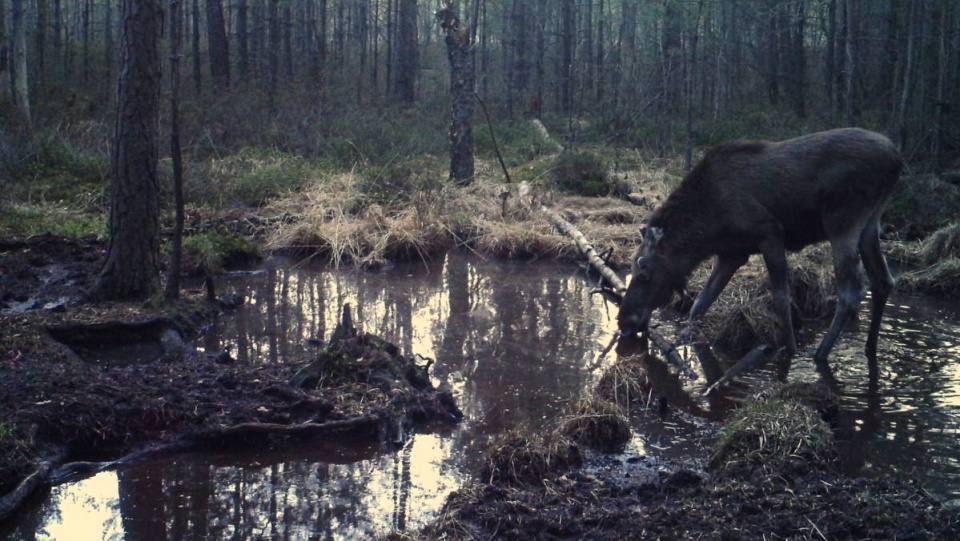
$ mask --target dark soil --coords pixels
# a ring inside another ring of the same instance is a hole
[[[85,361],[72,349],[54,340],[46,330],[50,326],[82,323],[168,321],[170,327],[187,334],[214,315],[220,306],[203,301],[199,292],[174,305],[69,303],[93,282],[106,247],[96,241],[41,237],[23,241],[0,241],[0,436],[0,494],[8,494],[34,471],[44,472],[41,485],[57,477],[57,467],[71,461],[108,460],[152,449],[168,449],[186,445],[220,445],[240,439],[249,443],[283,438],[322,437],[349,431],[388,442],[401,438],[406,421],[428,419],[454,420],[458,413],[449,396],[430,387],[424,361],[406,357],[372,336],[352,334],[301,363],[244,367],[188,347],[164,346],[161,358],[137,365]],[[954,539],[960,532],[960,510],[943,505],[916,487],[896,481],[842,478],[829,460],[785,460],[774,469],[752,461],[717,466],[647,463],[643,457],[604,458],[604,468],[593,461],[563,460],[538,480],[477,482],[452,495],[439,521],[415,537],[467,539]],[[335,376],[318,389],[311,374],[318,369]],[[59,472],[84,471],[76,466]]]

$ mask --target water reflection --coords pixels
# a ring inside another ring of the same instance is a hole
[[[432,376],[453,388],[467,419],[447,434],[418,433],[398,453],[354,444],[283,447],[252,453],[191,453],[128,466],[80,482],[55,488],[47,500],[20,520],[12,539],[79,539],[87,531],[92,539],[273,538],[357,539],[381,536],[392,530],[415,529],[434,519],[444,500],[474,470],[480,449],[492,436],[521,425],[539,430],[598,375],[597,358],[616,328],[613,313],[574,267],[551,264],[489,263],[463,255],[453,255],[429,265],[413,265],[381,273],[327,272],[321,268],[276,260],[261,275],[221,284],[221,291],[249,294],[249,304],[219,321],[202,339],[200,345],[213,353],[230,344],[239,363],[299,362],[315,354],[306,338],[329,337],[344,302],[354,305],[359,326],[399,344],[404,350],[436,359]],[[876,377],[870,379],[863,351],[864,332],[848,332],[832,354],[831,366],[844,385],[838,430],[845,470],[851,473],[901,472],[941,497],[960,499],[960,366],[955,362],[960,351],[960,315],[955,306],[901,296],[885,318]],[[635,438],[636,451],[664,457],[684,437],[666,433],[662,422],[645,424]],[[816,377],[811,362],[797,359],[790,380]],[[652,374],[656,381],[674,381],[677,389],[688,384],[669,374]]]
[[[867,363],[862,353],[864,333],[850,333],[855,338],[843,341],[831,364],[843,384],[838,434],[844,470],[851,473],[877,474],[896,473],[919,482],[922,486],[939,496],[951,499],[960,498],[960,369],[957,362],[960,357],[960,311],[955,303],[932,298],[901,296],[893,299],[884,320],[875,378],[869,378]]]
[[[356,446],[276,449],[254,455],[186,454],[124,468],[92,478],[98,485],[74,484],[59,487],[18,531],[14,538],[57,538],[47,533],[58,527],[76,531],[87,528],[61,511],[67,500],[88,494],[112,513],[110,531],[95,525],[96,538],[160,539],[256,537],[346,539],[370,538],[396,529],[417,528],[435,517],[447,495],[463,482],[487,439],[517,425],[540,427],[598,376],[595,361],[615,329],[613,315],[599,296],[593,296],[578,267],[552,264],[493,263],[457,254],[431,265],[413,265],[381,273],[327,272],[323,268],[272,261],[263,274],[221,284],[221,291],[248,294],[249,304],[221,320],[201,339],[201,347],[215,353],[228,344],[239,363],[298,362],[316,353],[305,339],[330,336],[344,303],[352,304],[360,327],[396,343],[404,350],[435,359],[433,377],[452,386],[467,419],[449,434],[419,433],[398,453],[365,448],[358,456]],[[100,487],[113,482],[107,497]]]

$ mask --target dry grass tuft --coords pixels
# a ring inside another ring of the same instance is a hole
[[[956,223],[937,230],[922,242],[919,251],[920,260],[928,264],[934,264],[945,259],[955,259],[960,258],[960,223]]]
[[[478,252],[496,257],[511,259],[526,259],[546,257],[553,258],[569,257],[575,252],[575,248],[570,241],[558,233],[540,230],[532,227],[528,222],[490,222],[482,223],[481,232],[475,240],[473,246]]]
[[[960,258],[951,257],[919,269],[901,274],[898,278],[898,287],[902,289],[943,295],[954,296],[960,295]]]
[[[917,269],[905,272],[898,277],[898,287],[907,290],[952,296],[960,295],[960,222],[937,230],[921,243],[903,243],[897,246],[897,258],[919,266]]]
[[[554,438],[537,434],[532,430],[522,430],[518,429],[505,435],[494,443],[486,454],[481,470],[481,477],[490,483],[523,484],[537,484],[546,478],[554,476],[580,464],[582,459],[578,450],[570,441],[562,437]]]
[[[758,470],[768,474],[775,474],[814,470],[827,470],[835,467],[837,456],[831,430],[814,409],[793,400],[771,399],[754,402],[745,407],[727,424],[718,437],[715,452],[710,462],[711,468],[723,475],[735,476]]]
[[[359,179],[350,173],[334,176],[318,183],[294,197],[274,203],[271,210],[296,217],[277,228],[266,242],[269,249],[291,250],[325,258],[334,266],[355,264],[366,267],[378,267],[388,262],[419,258],[427,259],[453,246],[454,238],[437,218],[443,210],[438,199],[420,195],[408,205],[397,210],[392,210],[367,200],[354,188]]]
[[[625,410],[632,406],[648,403],[651,391],[651,386],[643,362],[643,356],[639,355],[621,357],[611,366],[602,375],[596,389],[596,395],[602,399],[610,402]]]
[[[567,437],[576,442],[592,448],[610,451],[620,449],[629,441],[631,433],[628,419],[623,414],[617,404],[591,395],[591,397],[579,400],[573,407],[571,413],[561,420],[560,432]]]
[[[715,337],[715,345],[726,353],[736,357],[742,356],[760,343],[774,343],[781,332],[778,318],[773,309],[767,272],[759,258],[753,258],[750,263],[741,270],[721,296],[705,321],[708,334]],[[812,247],[790,258],[790,283],[795,327],[802,319],[818,319],[830,317],[835,307],[834,280],[829,246],[825,244]]]

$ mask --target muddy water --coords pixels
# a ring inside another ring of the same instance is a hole
[[[415,529],[434,519],[448,493],[458,488],[475,468],[482,445],[504,430],[522,426],[536,431],[561,413],[563,406],[593,383],[601,370],[600,354],[615,328],[614,316],[576,267],[549,264],[494,264],[458,254],[443,260],[373,273],[335,272],[290,261],[271,261],[262,273],[224,283],[220,289],[249,295],[249,304],[219,322],[200,341],[199,346],[215,353],[227,345],[240,363],[293,362],[313,354],[307,339],[330,336],[343,303],[351,303],[361,327],[397,343],[402,349],[435,359],[434,378],[453,387],[467,419],[459,426],[442,432],[420,431],[398,452],[351,442],[303,445],[252,452],[190,453],[116,468],[76,483],[55,487],[47,498],[23,517],[11,539],[110,538],[155,539],[251,537],[352,539],[377,537],[395,529]],[[960,365],[960,312],[955,305],[899,296],[895,301],[881,339],[881,360],[872,378],[862,353],[863,332],[843,341],[832,364],[844,386],[838,434],[843,442],[843,465],[849,473],[898,472],[921,481],[927,489],[946,499],[960,498]],[[672,419],[647,423],[638,432],[630,452],[672,458],[685,451],[692,428]],[[681,403],[679,379],[660,375],[671,403]],[[809,361],[796,360],[791,379],[816,378]],[[692,403],[701,412],[723,409],[716,403]]]
[[[316,354],[306,339],[329,338],[344,303],[351,303],[359,327],[396,343],[402,350],[434,359],[433,378],[452,387],[467,418],[461,425],[440,433],[428,429],[414,435],[400,451],[357,445],[308,445],[249,453],[195,453],[121,467],[73,484],[56,487],[43,505],[30,513],[14,537],[64,538],[63,534],[89,531],[91,540],[123,536],[139,539],[168,538],[276,537],[346,539],[367,539],[397,529],[418,528],[435,517],[447,495],[465,481],[485,441],[509,428],[524,425],[539,428],[599,375],[595,361],[614,331],[613,314],[585,280],[581,269],[570,265],[489,263],[469,256],[450,256],[441,261],[394,268],[378,273],[335,271],[289,261],[271,261],[260,274],[220,283],[221,293],[238,292],[249,296],[247,305],[219,321],[197,344],[212,353],[229,346],[238,363],[296,362]],[[637,447],[642,450],[648,441],[638,438]],[[658,437],[649,445],[664,446]]]
[[[872,371],[861,352],[864,342],[866,321],[862,322],[863,331],[850,340],[846,340],[835,354],[832,363],[836,376],[844,383],[837,434],[840,440],[842,465],[845,472],[871,474],[896,473],[914,480],[936,495],[949,499],[960,499],[960,302],[926,297],[904,296],[893,297],[881,334],[881,342],[876,369]]]

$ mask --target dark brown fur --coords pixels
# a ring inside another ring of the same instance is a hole
[[[691,272],[705,259],[717,255],[714,271],[690,312],[693,319],[707,310],[735,272],[753,254],[761,254],[768,269],[775,306],[781,320],[782,344],[792,356],[796,348],[790,317],[790,303],[787,280],[786,253],[826,240],[832,245],[839,297],[836,315],[814,358],[824,363],[844,325],[862,300],[858,259],[862,257],[873,295],[873,314],[866,353],[874,359],[882,311],[893,283],[879,246],[879,218],[902,170],[902,162],[894,145],[883,135],[855,128],[821,132],[777,143],[754,141],[726,143],[710,151],[650,218],[642,246],[635,259],[633,275],[617,316],[622,334],[630,335],[646,329],[652,311],[668,303],[674,291],[682,288]]]

